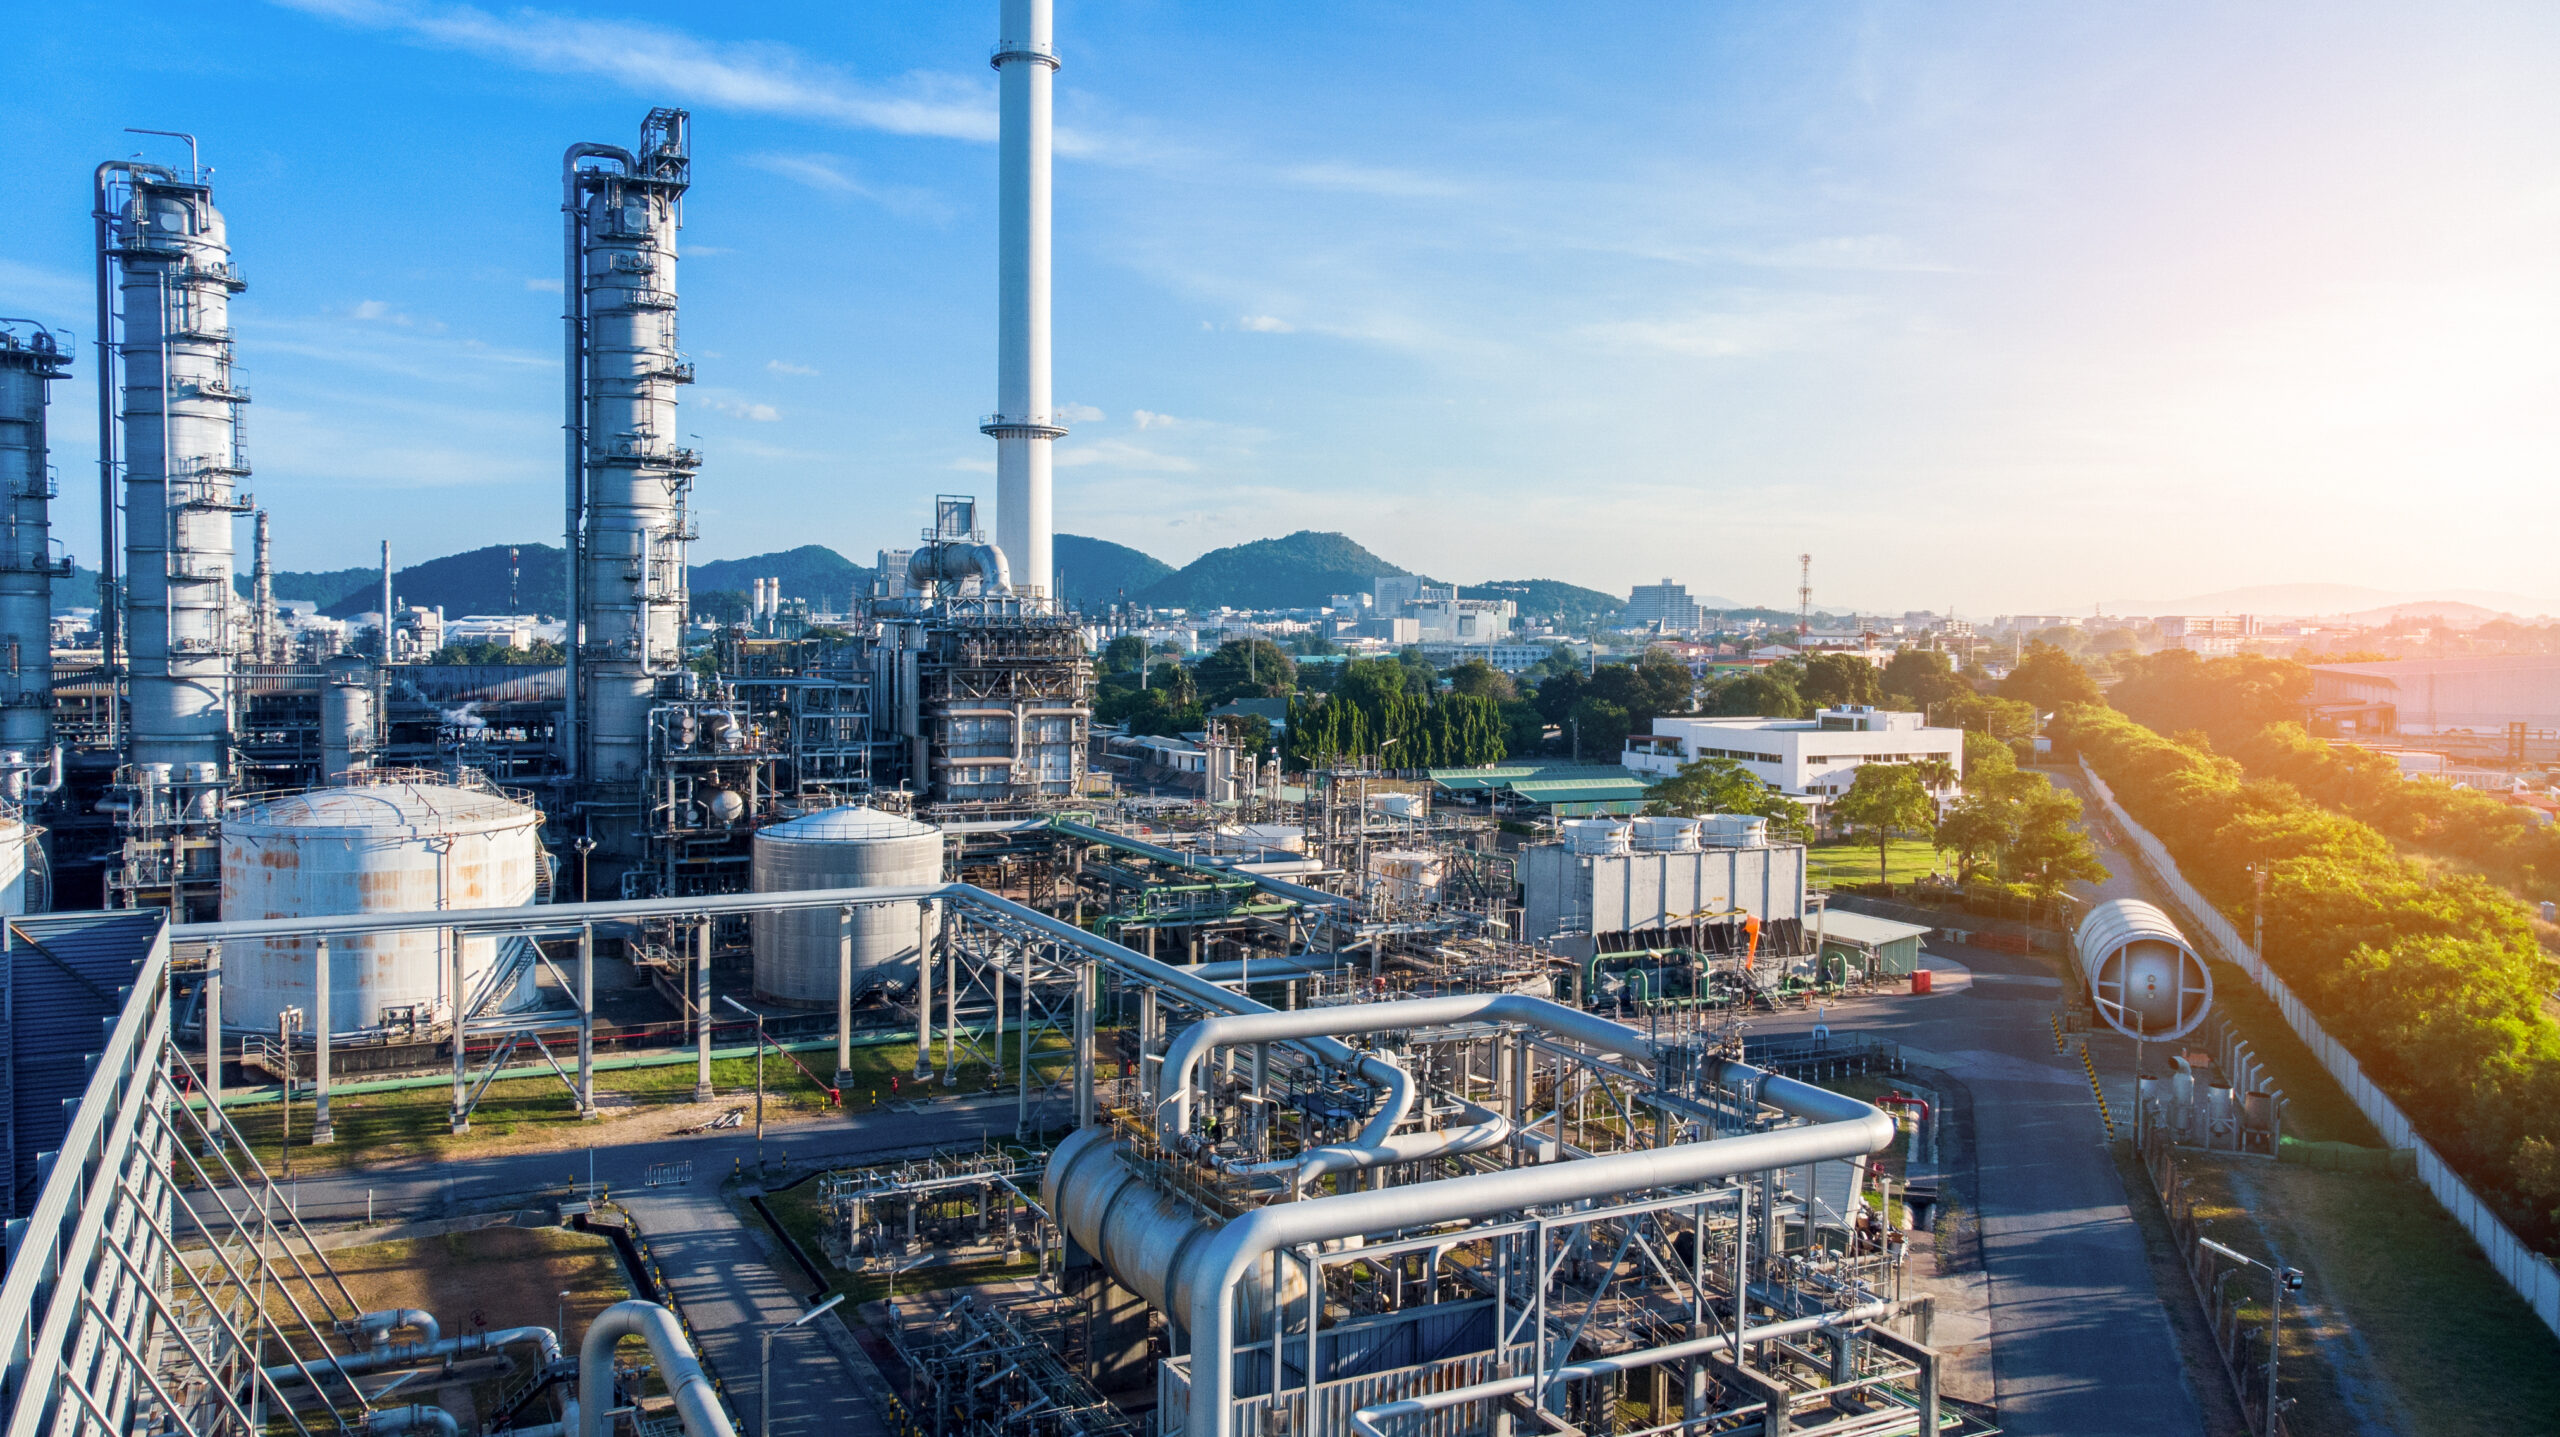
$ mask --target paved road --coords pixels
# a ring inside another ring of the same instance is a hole
[[[738,1166],[755,1164],[757,1143],[751,1128],[560,1152],[501,1154],[434,1163],[409,1163],[298,1181],[296,1207],[308,1221],[360,1217],[371,1203],[375,1218],[431,1218],[588,1178],[590,1168],[637,1220],[733,1406],[751,1432],[758,1420],[760,1333],[804,1314],[807,1280],[784,1256],[773,1262],[721,1194],[722,1183]],[[883,1111],[767,1129],[766,1150],[779,1163],[786,1152],[793,1167],[859,1162],[904,1150],[966,1144],[988,1135],[1011,1136],[1018,1108],[1013,1096],[937,1099],[919,1112]],[[888,1431],[828,1346],[808,1328],[774,1342],[774,1437],[888,1437]],[[651,1188],[644,1181],[652,1164],[691,1161],[692,1182]]]
[[[2020,1437],[2201,1437],[2202,1419],[2149,1271],[2075,1046],[2068,1058],[2056,1054],[2048,1017],[2063,992],[2051,969],[2037,961],[1932,939],[1929,948],[1972,969],[1972,980],[1930,997],[1891,996],[1835,1005],[1824,1015],[1835,1033],[1870,1032],[1900,1041],[1914,1061],[1955,1075],[1971,1094],[1997,1408],[2003,1429]],[[1811,1027],[1814,1014],[1789,1014],[1757,1020],[1754,1032],[1781,1034]],[[2096,1047],[2102,1067],[2130,1073],[2130,1045]]]

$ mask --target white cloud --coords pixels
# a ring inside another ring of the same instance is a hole
[[[943,221],[951,217],[951,207],[937,192],[919,187],[874,185],[861,180],[852,169],[850,162],[834,155],[762,153],[745,157],[748,165],[795,181],[817,191],[867,200],[902,217]]]
[[[1199,465],[1189,458],[1152,449],[1125,440],[1104,438],[1077,442],[1063,446],[1056,452],[1053,463],[1059,468],[1105,467],[1114,469],[1146,472],[1189,473],[1198,471]]]
[[[1263,333],[1294,333],[1295,325],[1271,315],[1243,315],[1237,322],[1238,327],[1247,331]]]
[[[1070,402],[1060,406],[1057,412],[1067,423],[1099,423],[1108,419],[1105,411],[1090,405]]]
[[[723,397],[705,399],[706,406],[725,416],[757,422],[773,422],[782,418],[777,408],[769,404]]]
[[[820,372],[813,367],[773,359],[767,361],[766,367],[768,371],[779,374],[804,377],[814,377]]]
[[[1137,429],[1144,430],[1171,427],[1179,422],[1174,416],[1148,410],[1141,409],[1133,411],[1133,419]]]
[[[527,278],[524,282],[525,289],[529,292],[557,294],[564,293],[563,281],[557,278]]]
[[[423,43],[459,50],[547,73],[602,76],[642,93],[695,105],[788,116],[889,133],[993,142],[998,128],[992,81],[976,75],[913,74],[893,90],[868,84],[829,66],[814,63],[791,47],[768,43],[713,43],[671,28],[634,22],[562,16],[529,9],[498,15],[466,5],[396,4],[383,0],[275,0],[286,7],[359,27],[394,32]]]
[[[1332,163],[1315,163],[1284,168],[1279,174],[1289,183],[1309,188],[1408,198],[1449,198],[1465,193],[1465,187],[1453,181],[1398,168]]]
[[[1861,303],[1844,297],[1743,294],[1683,314],[1594,324],[1582,327],[1584,336],[1610,348],[1658,351],[1703,358],[1734,358],[1803,349],[1844,332],[1863,310]]]

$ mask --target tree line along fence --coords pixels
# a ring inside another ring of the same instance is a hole
[[[2222,914],[2187,882],[2163,844],[2119,805],[2110,787],[2082,757],[2079,766],[2102,811],[2126,837],[2141,864],[2174,901],[2184,919],[2274,1002],[2287,1023],[2389,1146],[2414,1152],[2416,1178],[2474,1239],[2497,1272],[2554,1334],[2560,1334],[2560,1268],[2520,1239],[2443,1159],[2395,1102],[2365,1075],[2355,1056],[2327,1034],[2311,1011]]]

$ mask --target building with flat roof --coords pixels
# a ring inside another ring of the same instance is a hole
[[[1658,585],[1634,585],[1625,614],[1625,624],[1629,627],[1655,627],[1665,632],[1694,632],[1703,626],[1702,608],[1689,594],[1686,587],[1666,577]]]
[[[1946,761],[1961,780],[1964,738],[1962,729],[1928,727],[1922,714],[1860,706],[1823,710],[1813,719],[1663,717],[1654,720],[1650,734],[1629,736],[1621,766],[1644,776],[1671,776],[1685,763],[1704,756],[1729,759],[1819,816],[1832,800],[1848,790],[1857,768],[1868,763],[1906,763],[1933,759]],[[1936,795],[1943,801],[1960,793],[1960,786],[1948,786]]]
[[[2533,739],[2546,740],[2560,727],[2560,655],[2501,655],[2311,665],[2312,689],[2307,702],[2310,717],[2344,733],[2433,735],[2454,733],[2503,734],[2519,723]]]

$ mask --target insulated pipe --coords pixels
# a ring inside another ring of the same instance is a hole
[[[1351,1416],[1353,1429],[1363,1437],[1391,1437],[1377,1423],[1390,1419],[1424,1415],[1468,1403],[1530,1392],[1542,1385],[1613,1374],[1729,1350],[1737,1344],[1733,1334],[1726,1333],[1565,1365],[1543,1375],[1513,1376],[1356,1409]],[[1829,1328],[1880,1319],[1891,1314],[1892,1304],[1881,1302],[1748,1328],[1739,1340],[1745,1344],[1788,1338]]]
[[[432,1344],[441,1337],[440,1327],[433,1315],[421,1309],[393,1309],[362,1314],[357,1320],[358,1330],[368,1334],[376,1346],[386,1343],[390,1333],[405,1326],[419,1333],[419,1341]],[[552,1355],[556,1356],[556,1337],[553,1343]]]
[[[1055,832],[1204,874],[1248,880],[1263,891],[1312,907],[1349,910],[1353,901],[1347,897],[1261,875],[1208,863],[1197,856],[1073,821],[1057,820],[1050,825]]]
[[[1334,1145],[1307,1150],[1294,1157],[1239,1165],[1230,1170],[1241,1175],[1293,1172],[1293,1192],[1302,1192],[1325,1175],[1349,1170],[1462,1155],[1498,1147],[1510,1138],[1514,1127],[1502,1114],[1461,1098],[1459,1114],[1469,1120],[1469,1126],[1392,1135],[1376,1146]]]
[[[736,1437],[734,1429],[681,1326],[672,1312],[657,1303],[626,1299],[607,1308],[590,1324],[582,1340],[579,1361],[578,1409],[583,1419],[583,1437],[611,1437],[611,1419],[606,1415],[613,1406],[613,1352],[618,1341],[631,1335],[644,1338],[656,1360],[659,1379],[672,1396],[687,1437]]]
[[[536,1345],[545,1364],[557,1360],[561,1353],[557,1337],[549,1328],[520,1327],[398,1345],[378,1345],[366,1351],[312,1361],[306,1365],[315,1379],[323,1373],[356,1374],[433,1359],[465,1357],[495,1353],[507,1347],[528,1344]],[[285,1364],[263,1369],[269,1380],[280,1384],[300,1377],[303,1364]],[[421,1330],[432,1334],[436,1327],[430,1317]],[[405,1321],[390,1326],[415,1326]],[[423,1313],[401,1315],[423,1317]]]
[[[1214,1048],[1239,1044],[1439,1026],[1471,1021],[1521,1023],[1650,1065],[1654,1058],[1654,1044],[1634,1029],[1543,998],[1517,993],[1465,995],[1275,1012],[1267,1011],[1198,1021],[1175,1038],[1164,1054],[1158,1110],[1160,1131],[1169,1138],[1189,1132],[1193,1074],[1199,1060]],[[1362,1145],[1382,1144],[1386,1133],[1363,1133]]]
[[[441,1437],[459,1437],[459,1428],[455,1418],[442,1408],[425,1405],[412,1405],[398,1408],[376,1409],[364,1415],[363,1431],[383,1437],[393,1434],[431,1430]]]
[[[1235,1292],[1238,1282],[1281,1249],[1483,1218],[1527,1208],[1627,1194],[1833,1160],[1861,1158],[1891,1144],[1898,1131],[1893,1119],[1866,1103],[1725,1059],[1718,1069],[1718,1080],[1814,1125],[1255,1208],[1229,1222],[1195,1252],[1186,1252],[1183,1288],[1189,1295],[1193,1357],[1186,1433],[1193,1437],[1233,1437],[1235,1427],[1233,1354],[1238,1343]]]

